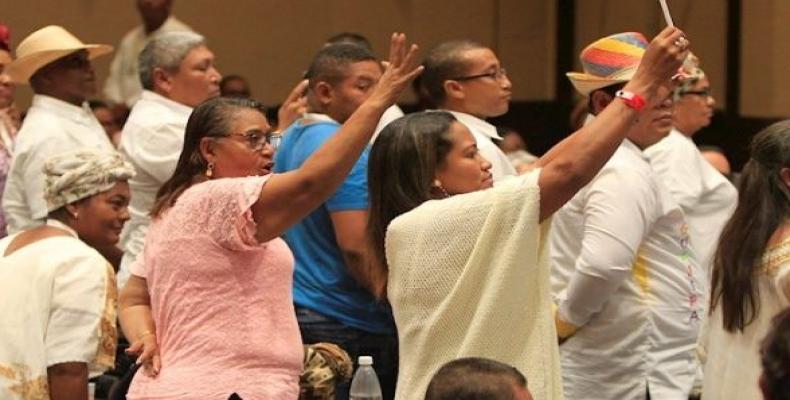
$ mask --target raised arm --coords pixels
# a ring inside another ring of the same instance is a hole
[[[261,241],[267,241],[280,235],[288,228],[304,217],[328,198],[343,181],[367,145],[384,111],[393,104],[412,79],[422,71],[422,67],[418,65],[416,44],[407,48],[405,34],[393,34],[391,41],[389,62],[385,67],[385,71],[369,98],[357,109],[334,136],[329,140],[298,169],[287,173],[273,175],[263,188],[257,202],[252,206],[253,216],[257,226],[257,238]]]
[[[558,144],[537,161],[536,166],[542,168],[538,182],[541,192],[540,217],[541,221],[549,217],[569,200],[594,177],[614,153],[624,138],[639,113],[618,99],[608,105],[592,122],[586,125]],[[688,46],[682,49],[674,45],[675,41],[685,35],[678,28],[668,27],[651,41],[632,80],[626,84],[625,90],[641,95],[648,103],[642,110],[647,110],[654,104],[664,100],[657,97],[659,87],[671,84],[671,77],[676,74],[688,51]]]
[[[582,214],[584,215],[583,226],[579,230],[583,232],[580,251],[574,262],[574,267],[560,301],[555,319],[558,336],[563,340],[585,325],[601,311],[627,279],[631,277],[635,268],[634,263],[642,239],[654,223],[655,218],[650,211],[653,207],[651,188],[648,184],[635,185],[627,191],[621,190],[622,185],[632,182],[639,182],[644,178],[633,170],[605,170],[597,178],[584,197]]]

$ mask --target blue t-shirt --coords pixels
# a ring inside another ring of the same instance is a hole
[[[372,333],[391,333],[395,330],[391,310],[387,304],[378,301],[353,279],[348,272],[337,241],[330,216],[331,212],[355,210],[366,210],[368,206],[367,180],[368,148],[364,151],[346,179],[330,198],[298,223],[285,232],[285,238],[295,257],[293,298],[296,305],[337,320],[346,325]],[[282,141],[276,153],[274,172],[281,173],[296,169],[338,131],[340,125],[333,121],[302,119],[293,124],[284,132]]]

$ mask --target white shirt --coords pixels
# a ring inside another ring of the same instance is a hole
[[[120,152],[135,168],[137,174],[129,180],[131,199],[129,208],[130,218],[125,225],[121,238],[121,244],[124,249],[124,254],[118,274],[119,287],[128,279],[130,266],[142,249],[147,229],[151,222],[149,215],[154,203],[157,191],[172,176],[183,147],[185,128],[192,108],[164,97],[154,92],[145,90],[140,99],[133,107],[121,134]]]
[[[469,114],[455,111],[445,110],[454,115],[458,121],[465,125],[470,131],[477,142],[478,149],[481,155],[492,164],[491,171],[495,182],[507,176],[516,175],[517,172],[507,156],[491,139],[503,140],[498,134],[495,126],[481,119]]]
[[[691,241],[702,265],[710,275],[714,255],[722,229],[736,208],[738,194],[734,186],[703,157],[691,138],[673,129],[666,138],[645,150],[654,169],[670,192],[686,213],[690,227]]]
[[[702,297],[704,276],[688,243],[687,227],[684,214],[655,176],[646,157],[632,142],[625,140],[597,176],[554,215],[551,235],[552,287],[560,319],[581,328],[560,347],[565,394],[567,399],[588,399],[593,392],[596,399],[644,399],[648,384],[653,399],[685,399],[693,381],[696,366],[694,348],[705,301]]]
[[[82,148],[110,151],[115,150],[106,133],[86,103],[80,107],[49,96],[36,94],[33,98],[31,106],[17,136],[12,162],[2,200],[9,234],[43,224],[48,213],[44,193],[44,176],[42,169],[45,162],[52,156]]]
[[[771,329],[773,317],[790,307],[790,238],[765,248],[760,264],[755,266],[753,282],[758,291],[759,310],[752,321],[741,331],[729,332],[724,329],[722,305],[720,301],[705,322],[699,343],[699,354],[704,364],[703,400],[730,400],[763,399],[757,383],[763,370],[759,351],[761,343]]]
[[[114,366],[117,339],[116,322],[117,291],[112,268],[104,257],[81,241],[74,236],[53,236],[27,245],[6,256],[2,256],[17,236],[13,235],[0,240],[0,292],[2,296],[0,303],[0,372],[0,398],[6,400],[49,399],[47,368],[56,364],[78,362],[87,364],[89,376],[96,376]]]
[[[373,143],[382,129],[395,120],[405,115],[404,113],[397,104],[395,104],[386,109],[381,118],[378,124],[370,141],[371,145]]]
[[[138,56],[145,46],[154,36],[163,32],[180,31],[193,31],[190,27],[171,16],[163,24],[159,29],[147,36],[143,26],[139,26],[126,33],[116,49],[114,58],[111,63],[109,75],[105,83],[104,92],[106,98],[117,104],[125,104],[129,107],[133,106],[140,97],[143,90],[140,81],[138,65]]]

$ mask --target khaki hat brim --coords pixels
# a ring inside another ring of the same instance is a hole
[[[8,65],[6,71],[14,83],[21,84],[29,84],[29,78],[38,70],[53,61],[80,50],[87,50],[89,59],[92,60],[103,55],[108,54],[113,51],[113,47],[108,45],[98,44],[89,44],[72,48],[51,50],[36,52],[17,59]]]
[[[576,90],[584,96],[588,96],[592,91],[616,84],[627,82],[631,79],[629,78],[604,78],[583,73],[573,72],[568,72],[566,75]]]

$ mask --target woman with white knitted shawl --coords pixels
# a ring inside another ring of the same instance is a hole
[[[598,118],[554,147],[536,163],[536,170],[492,184],[489,162],[479,155],[473,135],[448,112],[428,112],[408,115],[388,125],[373,145],[369,160],[370,217],[368,227],[376,268],[371,269],[372,280],[378,282],[378,294],[390,301],[398,329],[400,360],[396,399],[422,399],[431,376],[443,364],[459,357],[474,356],[489,358],[515,366],[529,378],[529,389],[536,400],[562,399],[557,339],[552,314],[548,265],[545,252],[546,220],[594,176],[619,145],[639,111],[622,100],[611,103]],[[623,90],[640,96],[649,104],[658,101],[657,88],[668,83],[686,55],[681,31],[668,27],[649,45],[638,71]]]

